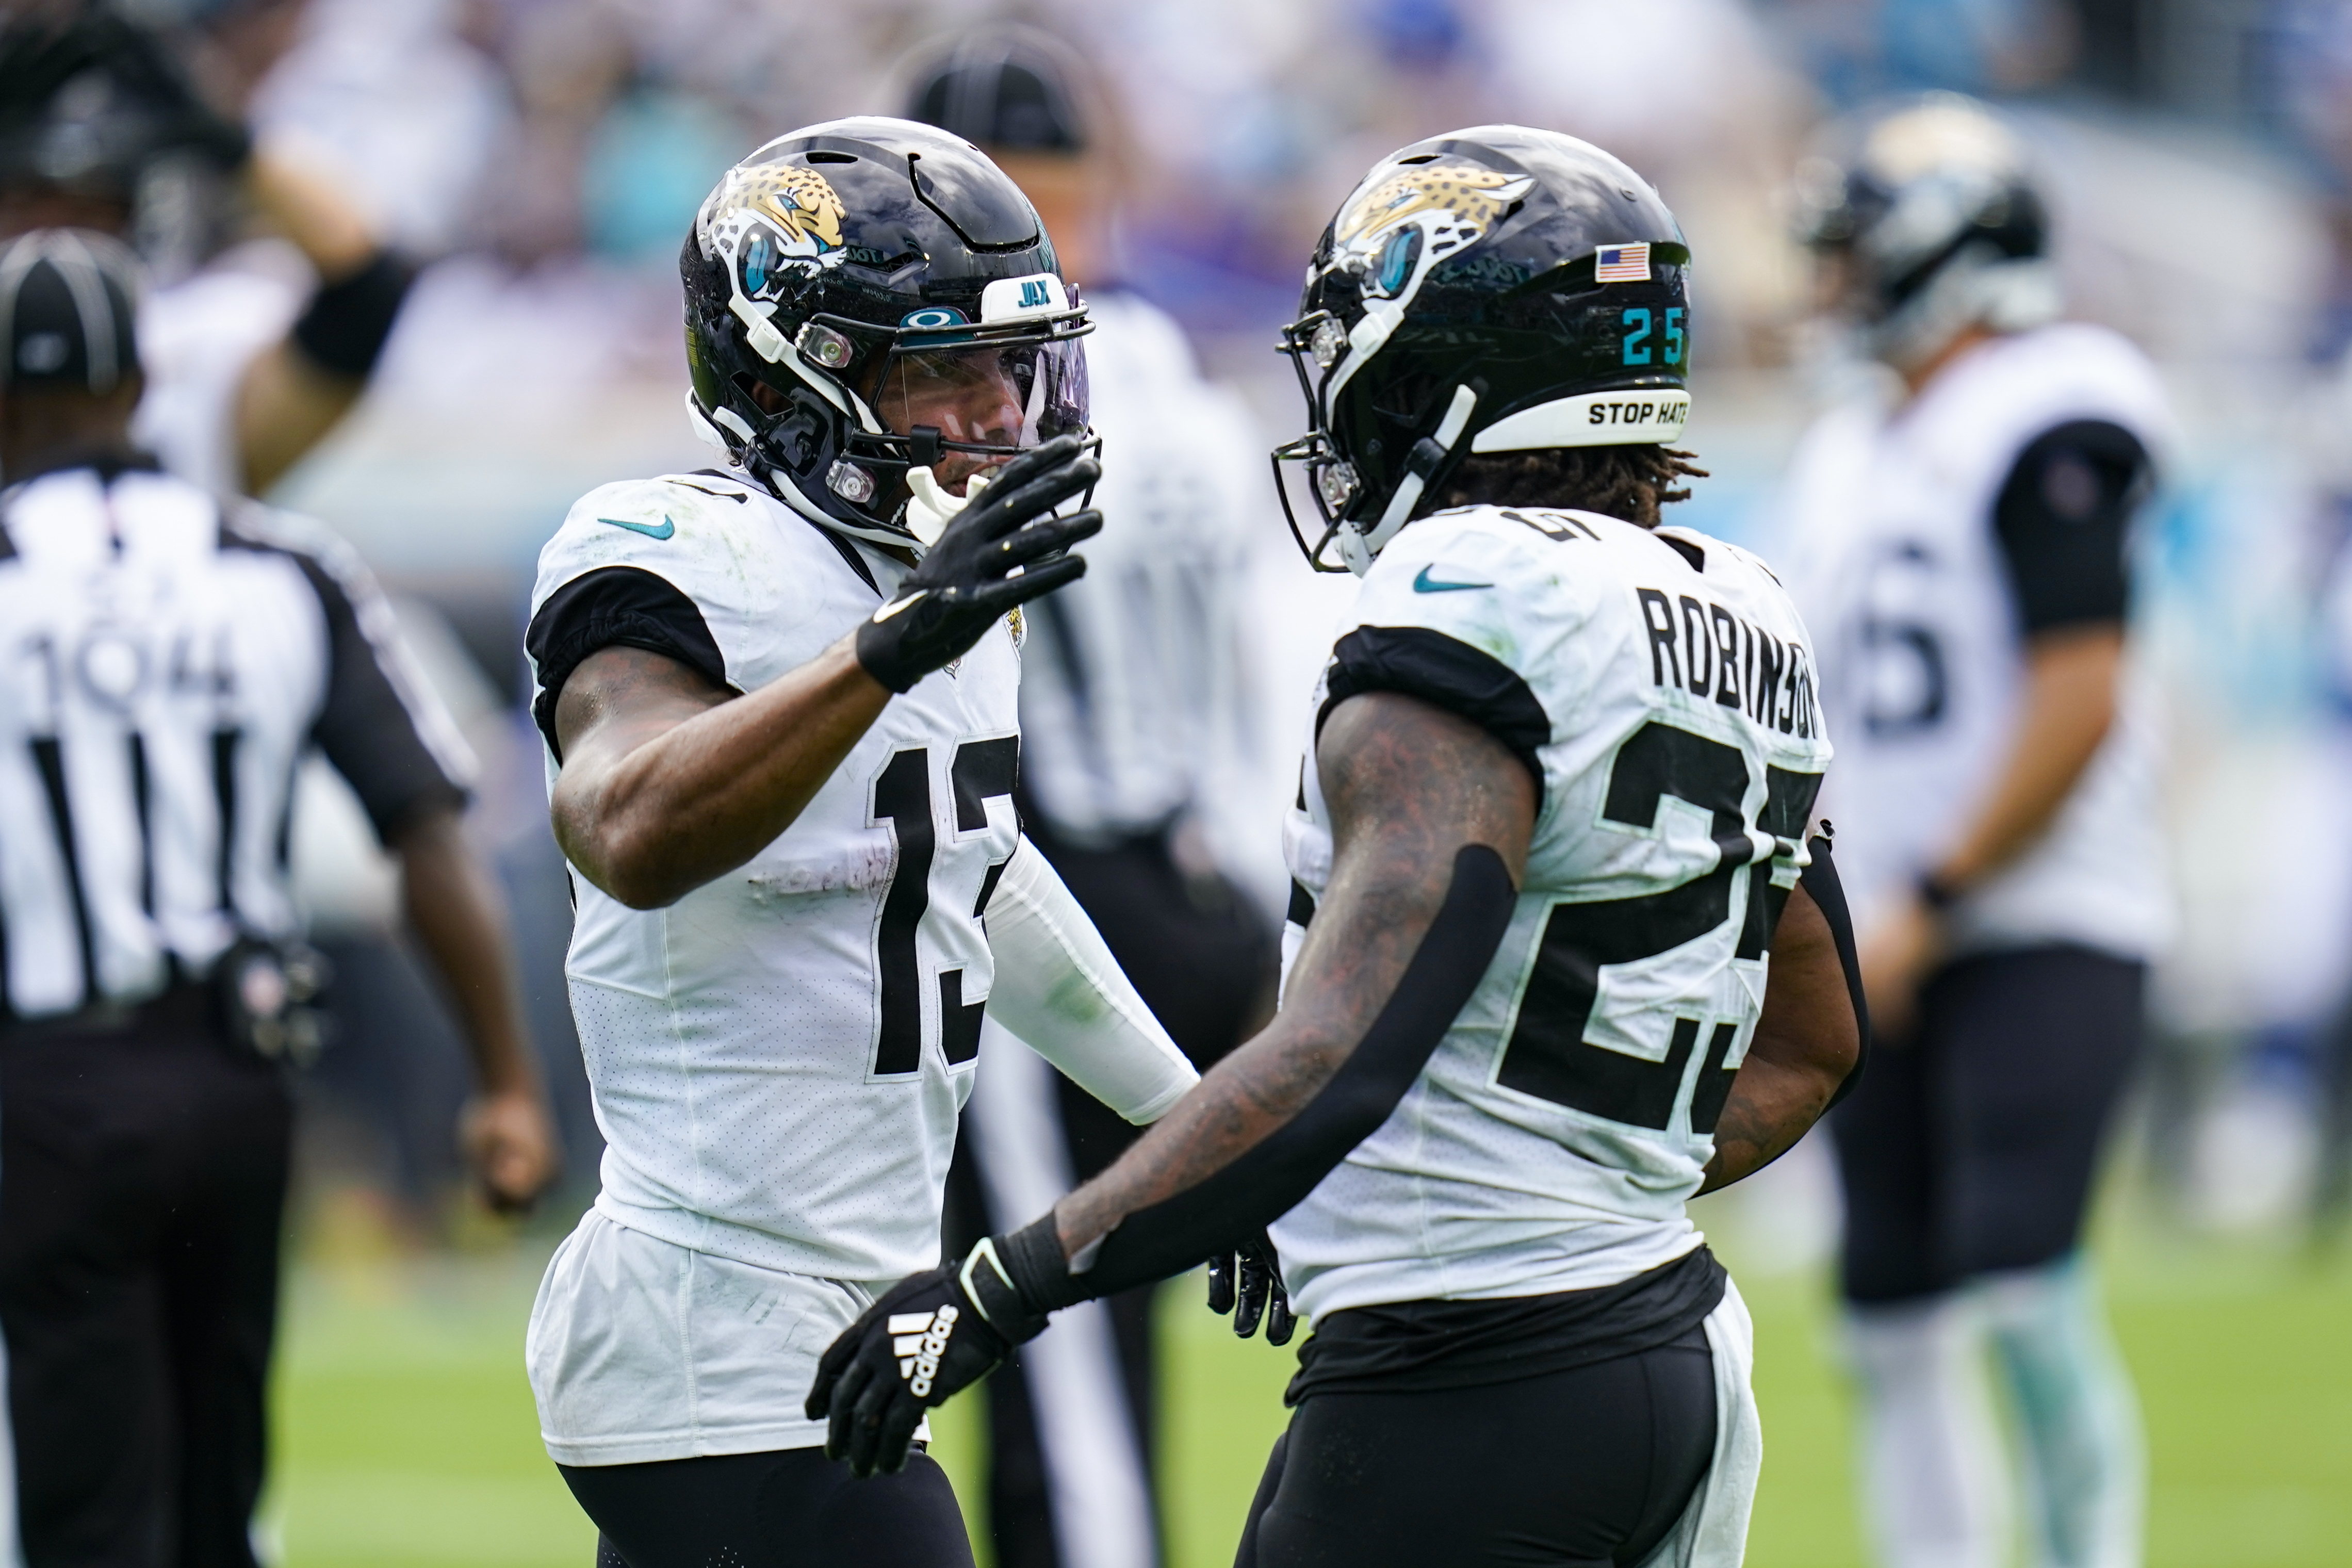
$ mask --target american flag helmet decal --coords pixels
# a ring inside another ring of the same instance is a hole
[[[1647,241],[1601,247],[1597,249],[1595,258],[1595,282],[1601,283],[1648,282],[1651,279],[1650,245]]]

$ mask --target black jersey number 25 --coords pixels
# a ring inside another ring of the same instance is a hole
[[[1651,958],[1712,932],[1738,914],[1742,921],[1736,956],[1753,959],[1765,954],[1787,894],[1774,887],[1764,865],[1750,879],[1745,910],[1733,911],[1729,899],[1737,873],[1756,854],[1741,816],[1749,782],[1748,763],[1738,747],[1653,721],[1625,742],[1613,763],[1601,815],[1605,820],[1645,831],[1654,829],[1660,803],[1669,795],[1709,814],[1719,861],[1712,871],[1665,891],[1625,900],[1556,905],[1550,913],[1497,1078],[1503,1086],[1608,1120],[1662,1131],[1667,1128],[1702,1021],[1675,1017],[1664,1061],[1654,1062],[1589,1043],[1584,1038],[1597,994],[1601,967]],[[1809,820],[1821,775],[1768,767],[1766,795],[1756,826],[1776,837],[1794,839]],[[1706,1044],[1706,1062],[1689,1112],[1694,1134],[1712,1132],[1735,1075],[1721,1068],[1738,1030],[1718,1021]]]
[[[898,847],[896,868],[883,904],[877,940],[880,1025],[873,1071],[876,1076],[908,1075],[920,1069],[922,977],[917,933],[930,907],[930,874],[937,847],[928,749],[915,748],[897,752],[873,783],[871,817],[875,825],[889,822]],[[1007,736],[964,742],[957,747],[950,772],[959,836],[987,827],[986,800],[1012,795],[1017,775],[1018,738]],[[964,1001],[962,969],[943,970],[937,978],[943,1057],[951,1066],[977,1055],[985,1001]],[[989,902],[1005,862],[995,861],[984,872],[970,918],[978,920]]]

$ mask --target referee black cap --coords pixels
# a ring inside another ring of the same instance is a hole
[[[77,389],[102,397],[139,373],[135,321],[140,286],[140,264],[128,247],[108,236],[85,229],[37,229],[0,244],[0,345],[6,356],[0,363],[0,392],[26,389]]]
[[[1084,67],[1072,51],[1051,35],[1021,24],[1002,23],[973,29],[916,73],[906,117],[939,128],[985,148],[1072,154],[1087,152],[1090,139],[1078,106]]]

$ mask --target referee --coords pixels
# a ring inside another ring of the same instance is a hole
[[[7,1342],[25,1556],[30,1565],[252,1565],[248,1522],[263,1478],[266,1387],[292,1111],[285,1060],[301,1022],[302,971],[287,879],[289,794],[296,767],[313,744],[345,775],[402,865],[407,913],[466,1025],[481,1091],[465,1122],[467,1149],[495,1204],[526,1203],[550,1177],[551,1141],[494,893],[457,829],[467,759],[449,721],[419,684],[382,599],[347,549],[305,523],[163,476],[126,435],[142,384],[133,338],[138,263],[117,241],[89,231],[44,228],[0,245],[0,1323]]]

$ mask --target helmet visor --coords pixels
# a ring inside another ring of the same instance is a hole
[[[870,403],[877,416],[892,434],[913,437],[917,466],[930,466],[938,481],[952,493],[961,493],[970,475],[1008,460],[1020,450],[1088,426],[1088,388],[1083,342],[1074,337],[1048,342],[898,348],[889,355]]]

